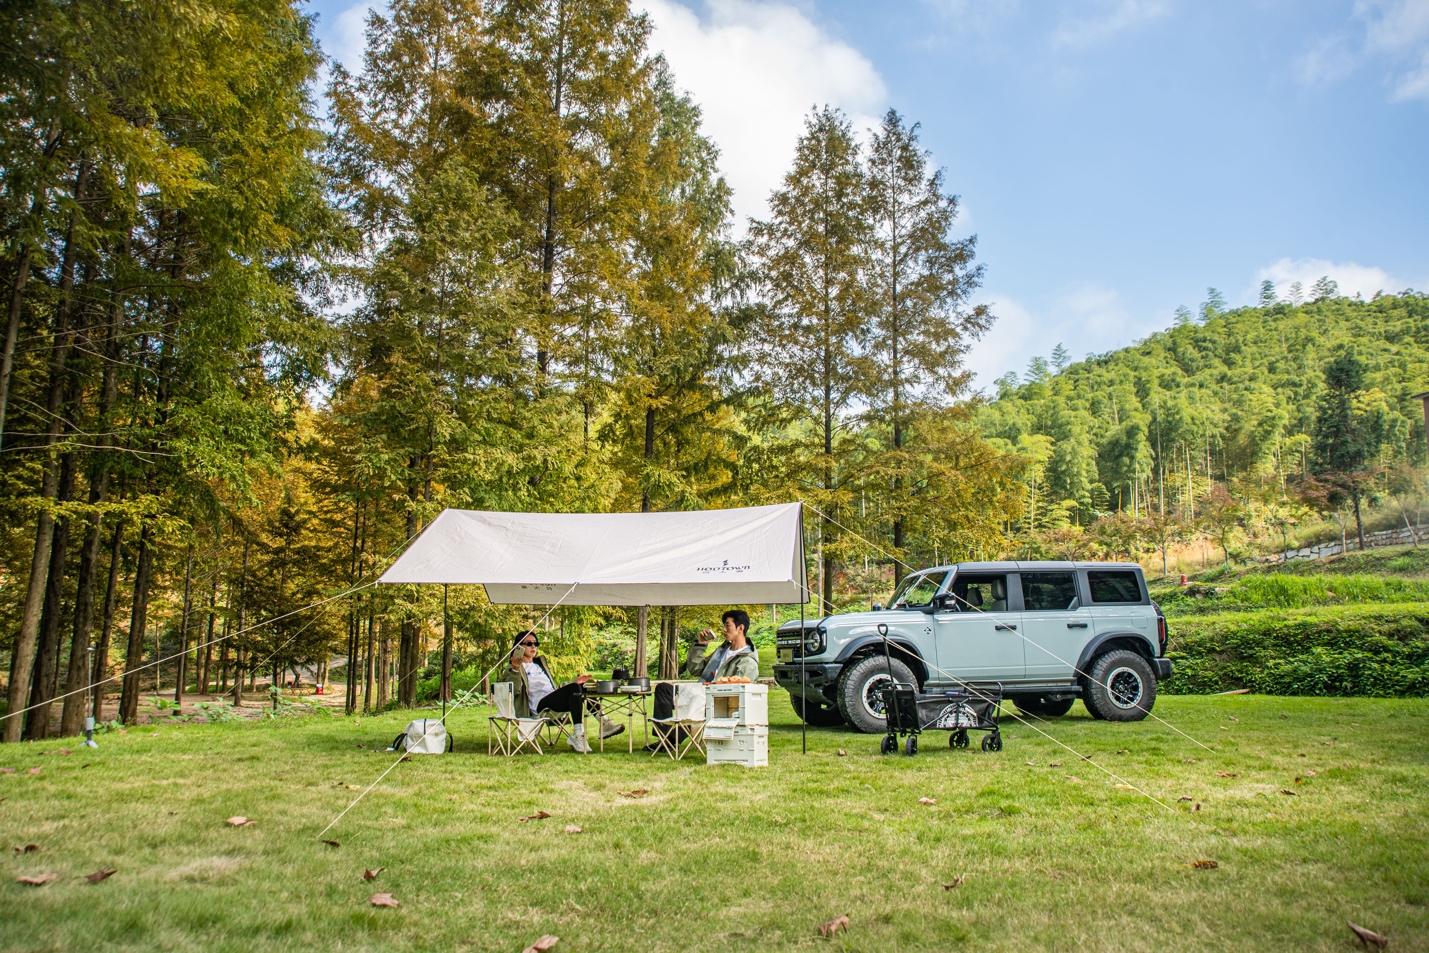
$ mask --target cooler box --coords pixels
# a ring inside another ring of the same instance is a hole
[[[736,683],[732,684],[711,684],[706,686],[706,722],[703,736],[706,747],[707,763],[739,763],[748,766],[768,766],[768,685]]]
[[[742,764],[748,767],[768,766],[768,726],[740,727],[736,726],[729,728],[729,739],[716,741],[710,738],[707,725],[705,739],[708,764],[723,763],[733,763]]]

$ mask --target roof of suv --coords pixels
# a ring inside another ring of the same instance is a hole
[[[970,562],[934,567],[927,571],[991,572],[1028,571],[1048,571],[1080,569],[1127,569],[1138,570],[1142,568],[1139,564],[1127,562],[1080,561],[990,561],[986,562]]]

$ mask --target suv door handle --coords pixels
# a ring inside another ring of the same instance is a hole
[[[1088,624],[1084,622],[1068,622],[1066,624],[1069,629],[1075,628],[1079,628],[1084,629],[1088,627]]]
[[[995,630],[1007,630],[1011,631],[1017,628],[1015,624],[1011,624],[995,623]]]

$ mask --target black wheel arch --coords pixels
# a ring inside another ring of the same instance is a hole
[[[888,640],[889,655],[894,659],[901,661],[911,669],[917,679],[920,691],[929,679],[929,669],[913,643],[891,636]],[[847,668],[867,657],[883,657],[884,651],[883,640],[878,637],[864,637],[851,642],[841,650],[836,660]]]
[[[1133,631],[1106,633],[1096,636],[1083,649],[1076,666],[1078,679],[1083,678],[1097,657],[1115,649],[1126,649],[1137,653],[1151,663],[1156,657],[1156,649],[1147,635]]]

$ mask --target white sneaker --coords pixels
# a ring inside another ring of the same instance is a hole
[[[602,714],[600,717],[600,736],[602,740],[612,737],[619,734],[625,730],[625,726],[614,722]]]
[[[585,726],[582,724],[574,727],[568,737],[567,741],[570,747],[578,753],[585,754],[591,753],[591,749],[588,743],[586,736]]]

